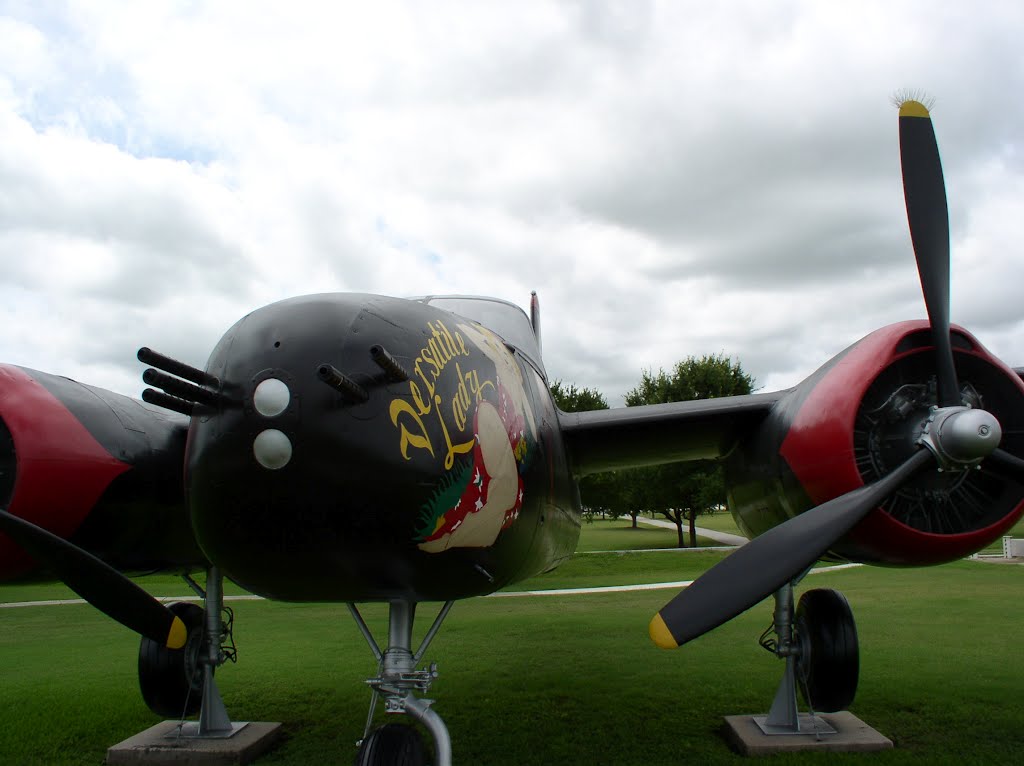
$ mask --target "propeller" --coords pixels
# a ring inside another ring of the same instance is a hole
[[[965,470],[991,455],[996,466],[1024,477],[1024,461],[998,448],[1001,435],[999,423],[990,413],[962,406],[949,333],[950,274],[948,212],[940,159],[928,109],[918,100],[907,100],[900,104],[899,128],[902,168],[908,219],[935,349],[938,407],[925,425],[916,449],[902,464],[874,483],[857,488],[794,517],[754,539],[715,565],[663,607],[652,619],[649,629],[652,640],[661,648],[675,648],[740,614],[800,575],[875,508],[931,466],[944,470]]]
[[[896,469],[878,481],[840,496],[775,527],[736,550],[682,591],[655,615],[650,624],[650,637],[660,648],[674,648],[714,628],[751,607],[809,568],[825,551],[890,494],[904,485],[931,463],[933,458],[928,450],[919,450]]]
[[[999,471],[1008,476],[1024,484],[1024,460],[1000,448],[998,448],[991,453],[991,459]]]
[[[70,588],[92,605],[126,627],[171,649],[181,649],[187,640],[187,628],[180,618],[132,581],[93,555],[58,536],[5,510],[0,510],[0,530],[6,533],[41,563],[50,569]]]

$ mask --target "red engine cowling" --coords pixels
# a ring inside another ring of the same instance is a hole
[[[732,510],[743,532],[753,537],[805,510],[878,479],[898,466],[915,450],[931,406],[935,405],[934,353],[927,321],[898,323],[874,332],[837,356],[780,400],[762,426],[726,459],[726,480]],[[916,566],[942,563],[963,557],[988,545],[1014,524],[1024,512],[1024,485],[988,468],[984,462],[979,468],[963,471],[927,472],[892,496],[829,550],[832,558],[896,566]],[[956,326],[951,331],[956,369],[965,401],[993,413],[1003,428],[1002,448],[1018,456],[1024,455],[1024,386],[1019,376],[992,355],[970,334]]]
[[[64,378],[8,365],[0,365],[0,507],[73,542],[121,569],[140,571],[167,568],[187,569],[204,562],[193,538],[183,495],[183,459],[187,420],[151,410],[138,401]],[[0,581],[24,574],[34,568],[34,561],[6,535],[0,534]]]

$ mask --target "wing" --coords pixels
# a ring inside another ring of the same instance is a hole
[[[789,392],[771,393],[573,413],[559,412],[559,421],[569,452],[573,474],[580,476],[603,471],[678,461],[719,458],[727,454],[737,441],[754,430],[767,416],[776,403]]]

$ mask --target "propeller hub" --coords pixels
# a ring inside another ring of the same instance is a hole
[[[999,446],[1002,435],[1002,429],[997,419],[990,413],[984,410],[964,407],[944,407],[933,409],[918,441],[935,455],[941,470],[961,471],[976,466]]]

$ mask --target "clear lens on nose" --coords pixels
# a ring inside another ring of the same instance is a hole
[[[256,459],[263,467],[269,470],[276,470],[282,468],[289,462],[292,455],[292,445],[288,436],[278,429],[267,429],[258,434],[254,440],[253,447],[253,452]]]
[[[287,408],[290,401],[290,390],[284,382],[275,378],[268,378],[257,385],[253,395],[253,404],[258,413],[266,417],[274,417],[282,413]]]

